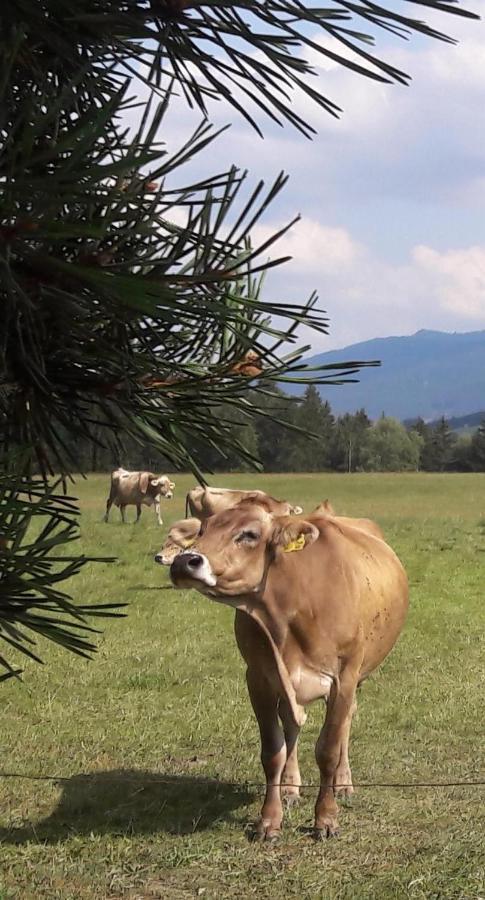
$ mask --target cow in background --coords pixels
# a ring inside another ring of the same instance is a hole
[[[236,506],[243,501],[249,501],[262,504],[267,511],[275,515],[296,515],[301,514],[303,510],[300,506],[294,506],[286,501],[279,501],[260,490],[238,490],[198,486],[189,491],[186,497],[186,517],[190,514],[202,521],[215,514]]]
[[[170,528],[167,536],[160,550],[155,557],[156,562],[165,566],[170,566],[173,561],[178,554],[192,546],[200,532],[201,524],[199,518],[187,518],[174,522]]]
[[[160,509],[160,498],[171,499],[175,485],[166,475],[159,476],[147,471],[138,471],[132,472],[122,468],[112,471],[110,493],[106,505],[106,510],[104,521],[108,522],[110,509],[113,504],[119,507],[123,524],[125,520],[125,509],[127,505],[135,505],[137,510],[136,523],[139,521],[142,505],[155,506],[155,512],[159,525],[163,524]]]

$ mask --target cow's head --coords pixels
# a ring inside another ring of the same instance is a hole
[[[176,587],[194,588],[219,600],[229,602],[243,595],[253,595],[262,589],[268,568],[280,553],[304,550],[305,546],[318,538],[319,532],[315,525],[307,521],[288,516],[280,517],[273,516],[262,507],[241,504],[241,506],[215,515],[202,523],[199,534],[191,548],[176,557],[171,566],[171,578]]]
[[[140,475],[140,489],[143,494],[145,494],[149,491],[152,496],[162,496],[168,499],[172,498],[175,485],[166,475],[159,476],[155,476],[148,472],[142,472]]]
[[[195,518],[190,518],[176,521],[171,527],[164,543],[160,550],[155,556],[155,562],[165,566],[170,566],[177,555],[191,547],[199,534],[201,524],[199,519]]]

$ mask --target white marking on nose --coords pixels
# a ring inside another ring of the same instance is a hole
[[[191,577],[200,581],[210,587],[216,586],[216,579],[209,561],[205,555],[195,552],[200,559],[200,561],[197,566],[187,565],[187,572],[189,572]]]

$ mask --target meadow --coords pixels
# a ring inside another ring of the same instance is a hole
[[[82,900],[223,898],[294,898],[334,900],[409,898],[476,900],[485,899],[485,786],[361,787],[340,814],[340,838],[316,845],[304,830],[311,823],[316,788],[305,789],[302,804],[288,814],[281,842],[275,847],[250,843],[245,829],[259,814],[261,774],[257,727],[247,698],[243,666],[232,634],[232,611],[194,593],[172,590],[167,571],[152,562],[170,523],[183,515],[185,493],[194,478],[175,475],[175,500],[163,503],[164,527],[158,527],[152,510],[144,509],[139,525],[133,525],[135,508],[128,508],[129,524],[122,526],[116,508],[108,525],[101,522],[110,478],[97,475],[76,484],[82,508],[80,549],[89,554],[118,557],[116,564],[90,564],[69,586],[79,602],[127,601],[127,618],[102,622],[95,659],[86,662],[44,643],[40,648],[46,666],[26,663],[23,684],[12,680],[0,686],[1,718],[0,743],[0,900]],[[484,707],[485,475],[242,475],[214,477],[213,484],[265,489],[309,509],[328,496],[340,514],[375,517],[405,565],[411,585],[411,609],[403,635],[383,667],[362,687],[350,750],[355,783],[484,782]],[[313,747],[323,718],[322,704],[314,704],[302,733],[300,758],[304,782],[318,783]]]

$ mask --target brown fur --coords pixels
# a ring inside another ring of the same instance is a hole
[[[256,834],[262,839],[274,839],[280,832],[283,814],[281,800],[283,789],[293,800],[298,796],[300,780],[297,756],[297,734],[305,719],[304,706],[324,696],[327,701],[327,715],[316,748],[321,785],[315,809],[315,833],[331,835],[337,832],[337,809],[334,794],[353,792],[348,754],[348,744],[357,686],[380,665],[395,644],[405,620],[408,604],[407,578],[399,559],[384,540],[343,517],[314,513],[306,518],[274,517],[263,508],[245,504],[207,519],[202,532],[188,552],[176,557],[170,571],[175,586],[192,587],[236,609],[235,629],[238,646],[247,666],[248,689],[261,734],[263,764],[268,786]],[[304,549],[286,552],[302,533],[305,539]]]

